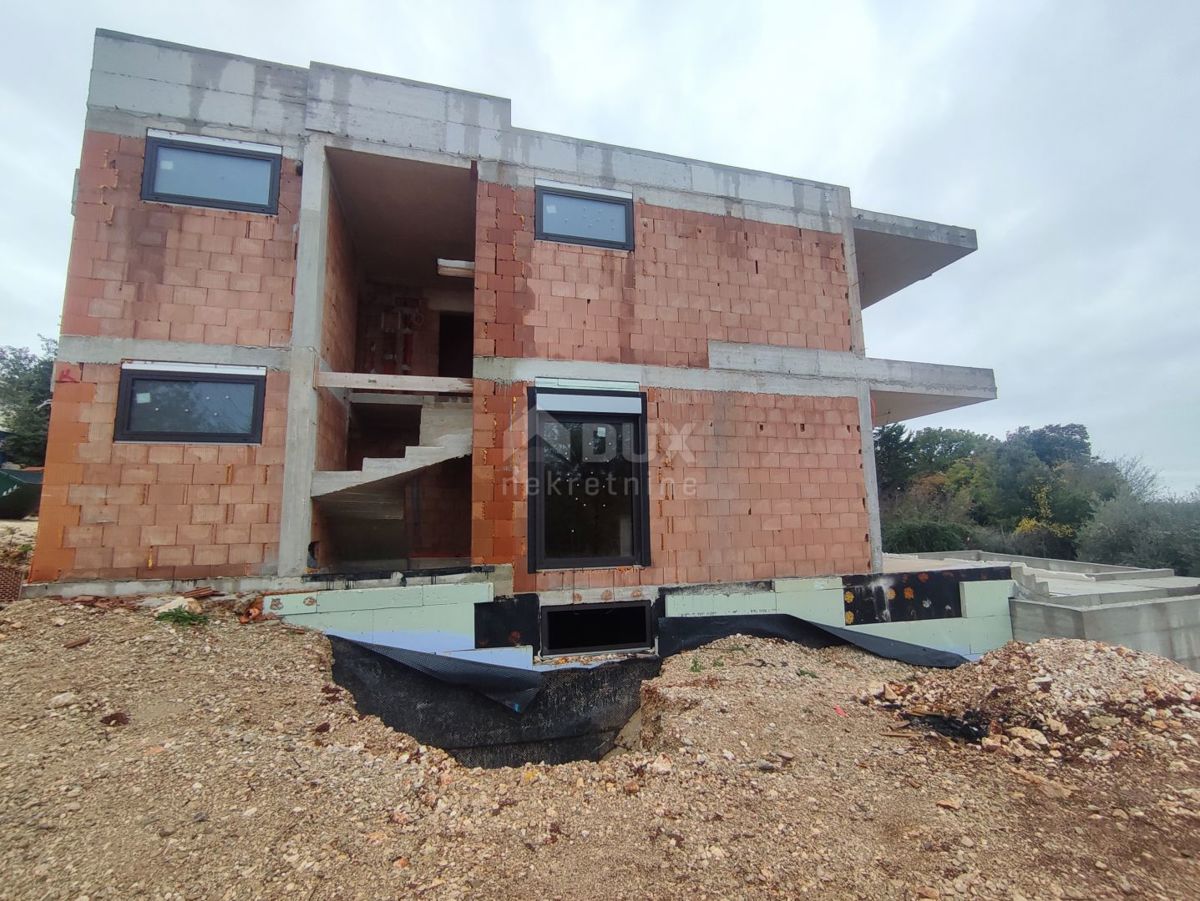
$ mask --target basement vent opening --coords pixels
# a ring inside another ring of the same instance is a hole
[[[541,612],[541,652],[543,656],[608,651],[649,649],[653,644],[651,607],[649,601],[631,602],[605,602],[594,604],[578,604],[542,607]]]

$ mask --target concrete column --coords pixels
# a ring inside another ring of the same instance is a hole
[[[303,175],[295,286],[284,476],[279,555],[279,575],[292,576],[303,573],[307,565],[307,550],[312,531],[311,483],[316,461],[318,399],[314,385],[319,359],[323,320],[327,226],[330,191],[324,136],[310,135],[303,151]]]
[[[869,384],[860,380],[858,387],[858,395],[862,464],[868,516],[868,526],[870,545],[870,568],[872,572],[882,572],[882,538],[879,505],[879,493],[874,453],[872,408]],[[860,283],[854,232],[854,218],[850,190],[843,187],[837,191],[837,214],[842,228],[843,244],[847,278],[851,337],[851,353],[865,359],[866,353],[861,302]]]
[[[874,452],[872,410],[869,384],[860,381],[858,399],[862,452],[862,463],[867,506],[870,544],[870,571],[881,572],[883,564],[881,527],[879,503],[879,493]]]
[[[862,358],[866,354],[861,302],[859,271],[857,262],[856,245],[853,226],[854,220],[850,192],[848,188],[839,188],[837,194],[837,213],[842,229],[845,262],[848,281],[848,296],[850,309],[851,351]]]

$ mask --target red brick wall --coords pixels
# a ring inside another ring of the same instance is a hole
[[[476,563],[515,563],[516,591],[711,582],[848,573],[869,569],[869,540],[856,399],[648,389],[651,561],[650,567],[561,571],[531,574],[527,572],[526,440],[527,436],[526,384],[503,385],[477,380],[475,393],[472,552]]]
[[[562,359],[706,367],[708,339],[843,351],[852,348],[847,284],[841,235],[635,203],[635,249],[629,253],[534,239],[534,190],[479,182],[477,200],[476,285],[476,355]]]
[[[293,161],[283,160],[278,217],[140,201],[145,140],[91,131],[85,133],[75,208],[75,219],[62,324],[62,334],[284,347],[290,340],[300,182]]]
[[[287,373],[269,372],[267,378],[262,445],[113,443],[120,366],[57,364],[38,537],[30,578],[33,582],[78,578],[200,578],[218,575],[245,575],[272,571],[277,558],[286,422]]]
[[[347,468],[348,422],[348,404],[342,402],[331,389],[318,389],[316,465],[316,469],[326,471],[343,470]]]
[[[30,578],[39,581],[79,578],[191,578],[271,572],[277,558],[288,375],[268,373],[262,445],[113,443],[119,369],[118,365],[57,364],[38,540]],[[293,161],[283,160],[277,217],[140,201],[145,140],[89,131],[84,136],[62,325],[63,335],[106,336],[212,344],[285,347],[290,344],[300,183]]]

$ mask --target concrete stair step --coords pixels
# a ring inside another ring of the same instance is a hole
[[[457,446],[436,446],[432,447],[414,446],[406,449],[406,456],[399,458],[364,458],[362,470],[336,471],[318,471],[313,474],[310,496],[317,498],[365,486],[378,481],[412,473],[424,468],[470,454],[470,445],[465,447]]]

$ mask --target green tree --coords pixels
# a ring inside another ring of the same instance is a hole
[[[1049,425],[1034,429],[1024,426],[1008,436],[1008,441],[1016,440],[1027,445],[1034,454],[1046,465],[1053,467],[1063,463],[1083,464],[1092,460],[1092,452],[1089,433],[1085,425],[1075,423]]]
[[[912,438],[902,423],[895,423],[879,427],[874,430],[874,445],[877,480],[881,499],[893,498],[907,489],[913,476],[915,469],[912,451]]]
[[[29,466],[39,466],[44,463],[48,428],[53,364],[57,349],[56,342],[43,338],[41,354],[26,348],[9,346],[0,348],[0,427],[9,433],[4,442],[4,452],[11,462]]]
[[[946,471],[958,461],[980,456],[994,449],[999,443],[997,439],[991,436],[960,429],[926,428],[913,433],[911,446],[916,472],[920,475]]]

